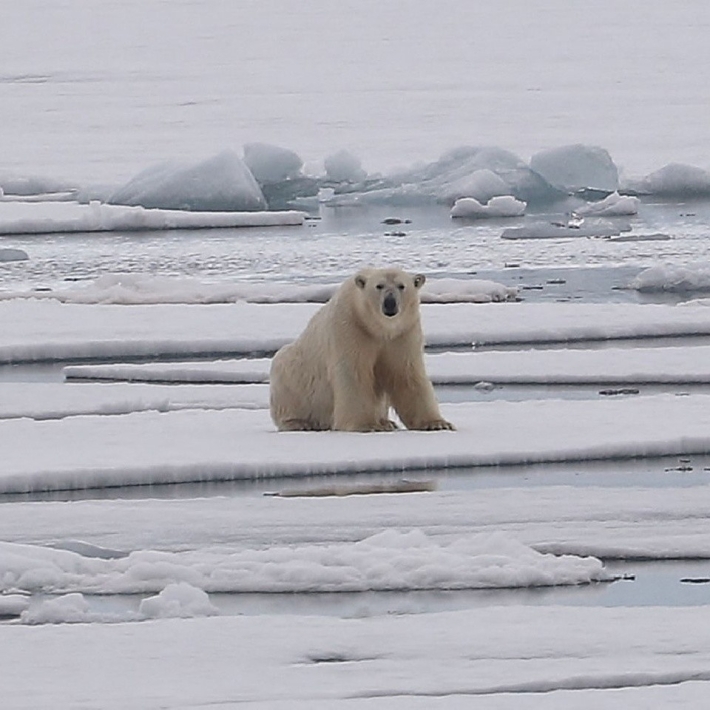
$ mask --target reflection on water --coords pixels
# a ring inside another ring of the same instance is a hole
[[[289,495],[306,494],[311,490],[332,487],[335,491],[340,486],[355,487],[368,484],[394,484],[402,481],[421,482],[428,488],[443,491],[463,491],[498,488],[542,486],[674,488],[707,485],[710,481],[710,454],[681,457],[641,458],[465,468],[434,469],[424,471],[392,472],[268,478],[257,480],[215,481],[153,485],[141,485],[81,490],[0,494],[0,503],[18,501],[129,500],[152,499],[174,499],[219,496],[257,496],[284,493]]]

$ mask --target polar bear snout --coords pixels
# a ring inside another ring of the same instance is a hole
[[[382,311],[385,316],[390,317],[396,316],[399,310],[399,305],[397,300],[393,293],[389,292],[384,298],[382,304]]]

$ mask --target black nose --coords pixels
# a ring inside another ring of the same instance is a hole
[[[398,311],[398,306],[396,298],[389,292],[384,299],[382,307],[382,310],[385,316],[391,317],[396,315]]]

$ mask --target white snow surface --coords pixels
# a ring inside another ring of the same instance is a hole
[[[544,13],[536,3],[410,3],[370,0],[339,3],[245,3],[157,2],[28,0],[3,6],[0,100],[4,192],[70,194],[83,184],[87,194],[105,194],[93,184],[120,184],[148,164],[177,159],[188,162],[257,140],[288,147],[311,164],[344,147],[372,171],[421,160],[417,168],[398,170],[403,181],[371,199],[453,202],[477,170],[489,170],[488,184],[522,199],[544,193],[525,160],[537,151],[582,140],[607,148],[627,174],[644,174],[677,160],[646,181],[661,196],[707,196],[708,94],[708,44],[704,2],[552,2]],[[22,617],[0,625],[1,704],[13,710],[244,707],[268,710],[458,710],[474,706],[483,710],[703,708],[709,695],[710,643],[706,607],[589,607],[576,600],[631,582],[565,588],[572,605],[539,606],[522,592],[469,592],[463,610],[423,614],[450,592],[406,594],[398,613],[381,613],[384,594],[356,593],[348,619],[325,615],[334,595],[271,595],[285,600],[314,597],[308,612],[210,617],[218,596],[182,580],[172,565],[158,592],[116,612],[109,595],[0,594],[0,612]],[[0,541],[22,547],[29,566],[39,551],[70,551],[85,559],[119,560],[133,554],[225,560],[251,551],[262,554],[311,550],[322,562],[322,547],[334,546],[342,563],[358,543],[382,534],[425,536],[438,555],[481,534],[517,549],[557,555],[709,559],[710,492],[699,469],[692,478],[670,471],[659,487],[613,485],[613,460],[603,487],[536,486],[525,474],[499,469],[505,488],[322,499],[235,495],[177,500],[115,499],[34,502],[2,496]],[[1,358],[127,357],[269,350],[299,333],[314,307],[294,304],[269,312],[252,304],[113,307],[14,302],[0,306]],[[113,451],[144,445],[148,469],[136,469],[136,479],[155,474],[156,453],[187,436],[173,425],[183,417],[202,421],[193,434],[206,437],[211,418],[224,418],[198,464],[215,462],[214,451],[242,460],[233,432],[271,426],[265,412],[236,409],[250,394],[233,386],[235,409],[220,410],[230,393],[202,397],[204,407],[185,411],[129,411],[143,399],[158,403],[163,390],[122,392],[110,385],[80,385],[89,389],[61,421],[4,420],[0,462],[42,450],[86,452],[109,468]],[[695,394],[579,404],[547,416],[557,405],[513,407],[461,405],[460,432],[433,435],[426,442],[490,439],[495,447],[524,444],[533,419],[552,451],[561,448],[549,429],[594,429],[605,456],[617,442],[636,449],[655,432],[659,451],[673,438],[685,451],[706,436],[708,402]],[[517,308],[526,304],[425,306],[426,337],[437,344],[662,335],[708,335],[710,328],[699,302],[688,307]],[[78,385],[14,384],[7,411],[69,410],[57,398]],[[514,261],[532,257],[543,267],[575,253],[576,263],[593,263],[595,251],[579,239],[566,253],[555,243],[520,245]],[[684,256],[678,241],[632,252],[615,245],[612,258],[702,265],[701,247]],[[477,240],[473,257],[446,262],[473,271],[480,253],[486,263],[501,263],[500,252]],[[167,405],[196,404],[200,395],[180,385],[165,395]],[[119,415],[99,414],[94,405],[123,396],[127,404]],[[22,239],[31,260],[2,266],[29,272],[44,256]],[[472,142],[511,149],[465,149],[433,163],[438,154]],[[377,435],[345,451],[354,466]],[[125,423],[135,419],[153,428],[138,437]],[[562,454],[595,434],[576,432]],[[399,431],[387,440],[408,442],[416,438]],[[138,569],[155,581],[159,566]],[[312,457],[316,435],[303,447]],[[512,565],[522,575],[522,553]],[[702,208],[695,229],[702,238]]]
[[[0,492],[21,492],[196,481],[227,480],[376,471],[395,471],[670,455],[710,453],[710,397],[699,395],[687,398],[670,394],[609,401],[567,401],[485,402],[442,405],[443,414],[457,426],[458,432],[435,434],[427,432],[399,431],[382,435],[362,435],[336,432],[277,434],[267,411],[239,409],[170,411],[164,412],[146,411],[111,417],[93,415],[42,421],[8,419],[0,421],[0,443],[5,453],[0,479]]]
[[[0,302],[0,331],[4,334],[0,349],[0,363],[53,359],[149,357],[172,355],[187,358],[196,354],[225,354],[271,352],[297,337],[320,305],[298,303],[275,305],[244,303],[207,305],[159,304],[137,306],[66,304],[53,300],[15,299]],[[710,310],[695,305],[677,306],[661,305],[565,303],[454,303],[421,305],[422,321],[427,344],[431,346],[462,346],[519,343],[559,342],[710,334]]]
[[[32,606],[21,593],[7,597],[24,623],[2,626],[1,660],[6,671],[3,697],[11,708],[37,708],[50,702],[74,709],[100,696],[102,707],[117,708],[136,703],[146,708],[187,706],[247,699],[256,707],[366,707],[375,701],[379,707],[463,707],[514,707],[549,708],[551,702],[593,709],[601,697],[609,708],[640,708],[672,702],[688,708],[703,702],[710,659],[705,607],[619,608],[506,605],[430,614],[371,615],[364,600],[354,618],[306,615],[212,616],[215,609],[205,591],[185,580],[177,561],[241,560],[283,552],[281,566],[295,565],[293,552],[311,550],[309,561],[327,560],[327,549],[338,552],[329,562],[352,560],[361,542],[401,562],[418,560],[419,547],[433,555],[484,548],[496,552],[488,561],[495,566],[544,558],[531,551],[572,555],[583,548],[675,554],[709,550],[710,487],[629,490],[621,497],[618,489],[557,487],[500,489],[414,495],[282,499],[270,497],[6,504],[0,519],[1,556],[28,571],[44,569],[50,576],[33,578],[36,585],[56,579],[117,579],[132,555],[148,562],[132,580],[161,578],[164,588],[134,611],[96,611],[82,591],[47,597]],[[95,558],[59,554],[77,545],[66,541],[73,534],[90,537],[96,546],[122,544],[127,552],[102,566],[107,576],[95,576],[102,563]],[[568,565],[600,570],[594,559],[559,558],[556,569]],[[134,682],[108,684],[98,670],[107,666]],[[113,624],[85,623],[127,621],[168,616],[195,616],[199,618]],[[82,668],[79,683],[69,669]],[[526,563],[515,574],[531,574]],[[44,682],[34,682],[39,668]]]
[[[304,214],[297,211],[265,212],[188,211],[175,209],[147,209],[141,206],[107,205],[94,200],[87,205],[74,202],[0,202],[0,234],[9,235],[153,230],[219,228],[302,225],[304,221]]]
[[[261,593],[352,592],[410,590],[500,588],[581,584],[610,579],[599,559],[540,553],[503,534],[463,536],[448,544],[435,541],[419,530],[401,531],[387,530],[354,542],[246,549],[238,552],[206,549],[182,552],[137,551],[116,559],[87,557],[67,550],[0,542],[0,567],[3,571],[0,592],[26,593],[140,594],[161,592],[172,584],[184,583],[209,593]]]
[[[505,384],[577,384],[710,383],[710,346],[693,347],[607,348],[596,350],[572,349],[526,349],[515,351],[450,352],[424,355],[427,371],[434,384],[475,384],[482,382]],[[270,360],[264,358],[223,360],[206,363],[197,361],[181,363],[116,364],[67,366],[63,369],[66,378],[73,380],[92,379],[134,382],[233,383],[268,383]],[[20,394],[17,398],[21,401],[25,398]]]

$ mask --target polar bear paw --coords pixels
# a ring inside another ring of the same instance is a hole
[[[431,421],[425,422],[415,428],[424,431],[437,431],[446,430],[455,431],[456,427],[449,422],[443,419],[436,419]]]

